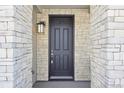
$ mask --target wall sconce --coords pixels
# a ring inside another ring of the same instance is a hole
[[[38,31],[39,33],[43,33],[44,31],[45,22],[41,21],[42,22],[37,23],[38,27]]]

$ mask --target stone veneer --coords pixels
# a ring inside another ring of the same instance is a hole
[[[14,80],[13,73],[14,71],[13,66],[14,64],[13,59],[14,61],[13,56],[13,48],[14,46],[12,42],[9,41],[13,41],[12,36],[15,34],[13,30],[12,31],[13,26],[12,26],[14,23],[14,17],[13,19],[14,13],[14,6],[0,6],[0,87],[12,87],[14,86],[13,81]]]
[[[124,6],[113,6],[109,5],[111,6],[92,6],[90,7],[91,11],[91,30],[90,34],[91,40],[91,78],[91,86],[94,87],[105,87],[109,88],[110,87],[114,88],[119,87],[124,87]]]
[[[107,41],[108,47],[106,51],[110,54],[110,58],[107,63],[107,71],[106,75],[108,79],[107,87],[113,88],[116,87],[114,88],[118,87],[117,88],[123,87],[124,89],[124,6],[120,6],[122,5],[118,6],[108,6],[108,12],[107,10],[108,16],[108,37]]]
[[[90,9],[90,19],[91,23],[90,40],[91,40],[90,43],[90,48],[91,46],[90,53],[91,69],[91,86],[94,87],[106,87],[106,79],[107,81],[106,72],[106,66],[107,60],[110,58],[108,57],[107,58],[107,53],[106,48],[108,47],[107,44],[107,8],[108,10],[107,6],[91,6]],[[108,56],[111,55],[109,54],[108,54]]]
[[[31,74],[32,66],[32,6],[0,6],[0,87],[32,87],[32,72]]]
[[[75,15],[75,72],[75,80],[90,80],[90,72],[89,68],[91,67],[91,86],[94,87],[107,87],[105,88],[114,87],[112,88],[119,87],[124,87],[124,6],[91,6],[90,11],[91,29],[89,35],[89,14],[87,9],[42,9],[42,15],[38,16],[40,20],[46,21],[45,33],[37,33],[37,69],[37,80],[48,80],[48,14],[71,14]],[[33,6],[13,6],[0,6],[0,87],[9,87],[32,87],[32,72],[31,74],[32,68],[32,12]],[[33,37],[36,37],[36,32]],[[35,39],[33,41],[36,45]],[[90,59],[88,58],[90,53]],[[91,61],[91,65],[90,65],[89,61]],[[36,51],[34,54],[36,55]]]
[[[32,68],[32,11],[33,7],[31,6],[27,6],[27,5],[25,6],[14,6],[15,10],[15,18],[14,29],[16,33],[13,37],[13,41],[11,42],[14,42],[16,46],[15,45],[14,52],[14,57],[15,61],[14,68],[14,87],[32,87],[32,72],[31,74]]]
[[[56,14],[65,15],[74,15],[75,19],[75,37],[74,44],[75,42],[74,49],[74,53],[75,57],[74,64],[74,77],[76,81],[85,80],[90,80],[90,69],[89,54],[88,50],[89,46],[88,47],[89,42],[89,38],[88,37],[90,25],[89,24],[89,13],[88,9],[42,9],[42,14],[40,15],[38,15],[38,21],[45,21],[46,25],[45,26],[45,32],[43,33],[38,33],[37,36],[37,80],[43,80],[47,81],[48,79],[48,72],[49,74],[48,67],[48,37],[49,31],[48,33],[49,27],[49,16],[47,15],[51,14],[56,15]]]

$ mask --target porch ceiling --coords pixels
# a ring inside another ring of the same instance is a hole
[[[91,7],[88,5],[37,5],[37,6],[39,10],[44,9],[58,9],[56,8],[61,9],[67,9],[65,8],[70,9],[89,9]]]

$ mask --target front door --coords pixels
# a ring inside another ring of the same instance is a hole
[[[73,79],[73,18],[71,17],[53,17],[51,18],[50,19],[50,80],[63,79]]]

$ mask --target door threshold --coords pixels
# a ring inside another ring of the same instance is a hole
[[[73,80],[73,77],[71,76],[50,76],[50,80]]]

